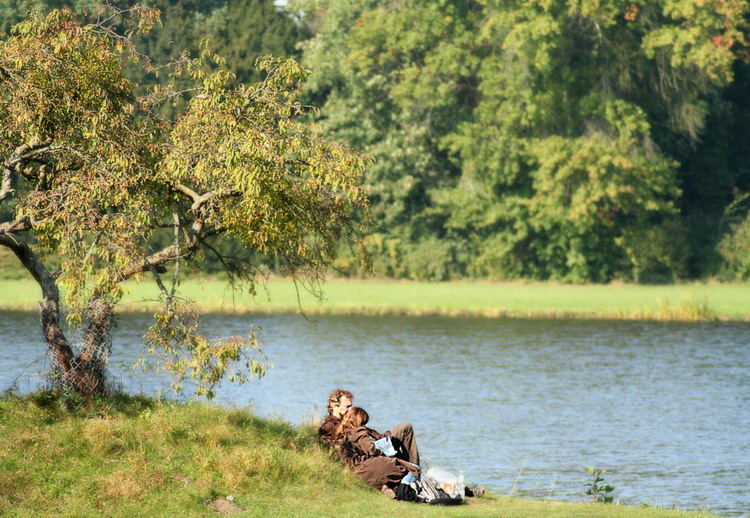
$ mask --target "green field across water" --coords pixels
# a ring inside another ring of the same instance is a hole
[[[225,281],[190,279],[181,284],[182,295],[195,301],[204,312],[251,313],[361,314],[432,315],[504,317],[594,318],[700,321],[720,320],[731,321],[750,321],[750,284],[604,285],[572,285],[549,283],[450,282],[431,283],[367,280],[330,280],[322,285],[323,298],[319,299],[304,286],[284,279],[274,279],[259,285],[255,296],[243,291],[232,290]],[[0,280],[0,309],[35,309],[40,295],[39,287],[33,281],[19,280]],[[153,282],[125,283],[126,294],[120,311],[150,311],[157,306],[158,290]]]

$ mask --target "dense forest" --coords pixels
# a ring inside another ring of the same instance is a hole
[[[466,277],[497,279],[529,278],[582,282],[665,282],[699,278],[744,279],[750,277],[750,54],[748,45],[750,2],[743,0],[569,0],[556,2],[547,0],[296,0],[283,7],[268,0],[161,0],[147,3],[161,8],[163,27],[139,39],[139,47],[158,64],[179,56],[182,51],[196,52],[203,37],[225,58],[240,82],[257,80],[253,61],[262,54],[293,55],[309,69],[305,101],[320,106],[319,121],[331,137],[373,157],[366,174],[373,220],[372,232],[365,240],[376,276],[436,280]],[[31,9],[71,8],[85,16],[95,1],[0,0],[0,39]],[[357,276],[360,262],[355,249],[344,248],[334,268],[340,273]],[[164,80],[154,73],[152,84]]]

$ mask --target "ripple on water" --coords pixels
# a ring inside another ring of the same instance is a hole
[[[274,366],[265,379],[241,387],[221,386],[217,401],[234,406],[253,405],[261,415],[281,415],[294,423],[324,410],[327,392],[337,386],[349,387],[372,416],[372,426],[383,431],[406,419],[413,422],[424,458],[451,471],[463,470],[468,479],[502,493],[557,500],[586,500],[587,466],[608,469],[604,479],[616,487],[615,497],[624,503],[705,508],[727,515],[750,513],[750,495],[745,486],[750,477],[750,348],[750,325],[729,323],[688,324],[639,322],[512,320],[432,317],[316,317],[315,325],[297,316],[209,315],[205,320],[208,331],[218,336],[242,333],[254,324],[263,327],[262,341]],[[4,311],[0,316],[0,388],[6,388],[28,362],[43,355],[36,314]],[[119,321],[110,368],[126,390],[154,393],[166,382],[128,368],[141,353],[140,336],[149,323],[146,315],[125,315]],[[41,363],[22,379],[33,389]]]

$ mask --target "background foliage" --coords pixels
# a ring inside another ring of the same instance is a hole
[[[741,227],[722,224],[725,209],[748,187],[748,156],[742,153],[747,119],[747,1],[642,1],[629,3],[590,1],[379,1],[316,0],[298,2],[316,35],[303,44],[305,62],[312,70],[309,87],[323,107],[323,123],[341,139],[375,156],[376,165],[367,172],[378,233],[370,240],[378,274],[441,280],[457,276],[605,281],[617,278],[639,281],[663,281],[714,274],[721,266],[715,247],[723,235],[740,234],[722,249],[727,262],[744,248]]]
[[[622,280],[662,282],[719,275],[726,279],[750,277],[746,194],[750,191],[750,71],[747,44],[749,8],[746,0],[533,1],[365,0],[296,0],[283,9],[269,0],[162,0],[151,3],[163,10],[163,28],[140,38],[139,46],[158,61],[198,47],[200,38],[208,37],[240,81],[257,80],[252,64],[261,53],[300,56],[310,71],[305,102],[321,106],[320,121],[334,137],[374,158],[366,174],[375,228],[366,240],[376,276],[436,280],[464,277],[554,279],[574,282]],[[51,0],[0,0],[0,33],[31,7],[48,9],[64,3]],[[344,275],[359,275],[359,254],[345,247],[334,266]],[[94,2],[79,0],[68,2],[81,13]],[[138,78],[144,84],[163,82],[161,75]],[[202,267],[218,271],[220,264],[206,257]],[[255,253],[244,260],[261,263],[265,257]],[[223,251],[232,254],[240,250],[229,242]]]

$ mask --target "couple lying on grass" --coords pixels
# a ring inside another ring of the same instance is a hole
[[[319,428],[319,437],[322,443],[334,449],[349,468],[369,485],[380,490],[388,497],[401,500],[415,500],[414,486],[402,482],[410,480],[420,479],[421,474],[418,448],[412,427],[409,423],[403,423],[384,435],[366,426],[370,417],[364,409],[352,406],[353,396],[351,392],[341,389],[335,389],[329,396],[327,405],[328,415]],[[465,488],[466,496],[481,496],[485,491],[480,488]]]

